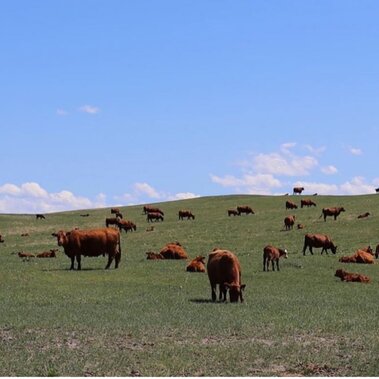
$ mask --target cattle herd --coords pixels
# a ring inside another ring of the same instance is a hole
[[[75,259],[77,264],[77,270],[81,270],[81,256],[108,256],[108,261],[105,268],[109,269],[114,260],[117,269],[121,259],[121,244],[120,235],[123,230],[127,233],[138,230],[136,224],[129,220],[124,220],[119,208],[112,208],[110,213],[116,217],[106,217],[105,222],[105,228],[83,230],[75,229],[67,232],[62,230],[52,234],[57,240],[58,246],[63,248],[65,253],[71,260],[70,270],[75,269]],[[207,265],[204,256],[198,256],[190,261],[186,268],[187,272],[207,272],[211,288],[211,297],[214,302],[217,297],[215,288],[219,285],[219,300],[224,302],[228,291],[230,302],[243,302],[243,292],[246,286],[241,281],[241,267],[237,256],[231,251],[215,248],[208,256]],[[330,251],[336,255],[337,247],[328,235],[307,233],[304,237],[303,253],[304,257],[308,249],[313,256],[313,248],[321,248],[321,253]],[[181,259],[188,260],[188,255],[180,242],[176,241],[166,244],[159,252],[147,251],[145,257],[149,260]],[[272,271],[279,270],[279,261],[281,257],[288,258],[288,251],[268,244],[263,250],[263,271],[269,271],[271,261]],[[379,243],[374,254],[370,246],[360,249],[354,255],[339,258],[340,263],[361,263],[374,264],[374,257],[379,258]],[[142,211],[148,223],[164,221],[164,213],[160,208],[144,205]],[[361,274],[349,273],[339,268],[334,275],[343,281],[370,282],[370,278]],[[27,261],[32,258],[55,258],[58,249],[52,249],[36,255],[24,252],[17,253],[20,258]],[[247,205],[240,205],[233,209],[227,209],[227,216],[255,215],[254,209]],[[333,217],[335,221],[339,215],[346,210],[342,207],[334,207],[330,208],[323,208],[320,216],[326,222],[328,217]],[[287,215],[284,220],[284,230],[288,231],[293,229],[296,219],[296,215]],[[195,220],[195,215],[189,210],[178,210],[178,220]],[[300,207],[317,207],[316,203],[310,199],[301,199]],[[291,210],[299,208],[295,202],[288,200],[285,203],[285,210]],[[294,187],[293,195],[300,194],[304,191],[304,187]],[[371,214],[367,212],[358,216],[358,219],[367,218]],[[36,219],[45,219],[45,215],[37,214]],[[154,231],[154,226],[150,226],[146,231]],[[79,215],[83,217],[90,217],[89,213]],[[298,224],[297,229],[303,229],[304,225]],[[0,234],[0,242],[4,242],[4,238]],[[27,237],[29,233],[24,233],[20,236]]]

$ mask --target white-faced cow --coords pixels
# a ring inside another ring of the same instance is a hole
[[[269,270],[269,263],[272,262],[272,271],[275,271],[275,262],[277,267],[277,271],[280,271],[279,266],[279,261],[280,257],[288,258],[288,253],[286,249],[280,249],[276,247],[269,245],[268,245],[264,248],[263,253],[263,271],[266,271],[266,267],[268,272]]]

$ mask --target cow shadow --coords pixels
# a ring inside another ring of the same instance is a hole
[[[198,304],[208,304],[206,303],[213,304],[222,304],[225,302],[215,301],[210,300],[212,299],[199,298],[195,298],[193,299],[189,299],[190,302]]]
[[[45,272],[52,272],[69,271],[76,272],[93,271],[103,271],[106,269],[102,268],[83,268],[80,270],[74,269],[76,270],[70,270],[70,268],[55,268],[53,269],[43,269],[40,271]]]

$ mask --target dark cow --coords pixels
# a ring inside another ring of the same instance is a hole
[[[143,208],[143,212],[144,214],[151,213],[158,213],[162,215],[163,216],[164,216],[164,212],[160,209],[156,207],[148,206],[144,206]]]
[[[368,276],[360,274],[352,273],[347,272],[342,269],[337,269],[335,275],[335,276],[340,278],[342,280],[340,281],[353,282],[357,282],[368,283],[370,282],[370,278]]]
[[[22,232],[21,237],[28,237],[29,235],[29,233],[23,233]]]
[[[327,235],[317,234],[312,234],[308,233],[307,235],[306,233],[304,240],[303,255],[305,255],[305,252],[307,248],[308,247],[312,255],[313,255],[312,247],[318,248],[322,248],[321,253],[322,255],[324,251],[328,253],[327,249],[331,249],[332,253],[336,254],[337,247]]]
[[[267,271],[269,271],[269,266],[270,260],[272,263],[272,271],[275,271],[275,263],[276,261],[277,271],[280,271],[279,266],[279,261],[280,257],[284,256],[284,258],[288,258],[288,253],[286,249],[280,249],[276,247],[269,245],[268,245],[264,248],[263,253],[263,271],[266,271],[266,267],[267,267]]]
[[[301,208],[303,208],[305,206],[309,207],[314,206],[316,207],[316,203],[309,199],[305,199],[301,200]]]
[[[205,257],[201,256],[198,256],[195,258],[187,265],[186,270],[186,271],[191,272],[205,272]]]
[[[195,217],[192,213],[191,211],[187,210],[179,210],[178,214],[179,218],[179,220],[183,220],[185,216],[188,219],[186,220],[190,219],[190,218],[194,220],[195,218]]]
[[[344,256],[339,259],[339,262],[346,263],[351,263],[370,264],[374,264],[374,258],[372,254],[366,251],[362,250],[358,250],[351,256]]]
[[[208,257],[207,268],[208,275],[211,287],[212,301],[216,301],[216,291],[217,283],[219,286],[219,300],[226,301],[227,290],[229,290],[230,302],[238,302],[239,299],[242,303],[243,301],[242,293],[246,286],[245,284],[241,284],[241,269],[239,261],[236,255],[227,250],[217,250],[210,253]]]
[[[38,254],[35,256],[38,258],[55,258],[56,256],[56,252],[59,250],[57,249],[50,249],[50,251],[46,251]]]
[[[105,224],[108,229],[109,225],[115,225],[117,226],[119,221],[120,220],[116,217],[112,218],[106,218],[105,220]]]
[[[164,221],[164,217],[159,213],[155,212],[149,212],[147,215],[147,220],[148,222],[157,221]]]
[[[133,222],[129,220],[127,220],[119,219],[117,224],[120,231],[125,230],[126,234],[129,231],[136,231],[136,224]]]
[[[34,254],[25,252],[18,252],[18,256],[21,258],[28,260],[30,259],[28,258],[34,258],[35,256]]]
[[[236,209],[228,209],[228,216],[232,216],[231,215],[235,216],[239,215],[238,216],[240,215]]]
[[[379,193],[379,187],[375,189],[376,193]]]
[[[302,192],[303,190],[304,192],[304,187],[294,187],[293,190],[293,194],[299,194],[299,196]]]
[[[73,230],[69,232],[60,231],[52,234],[57,240],[58,246],[62,246],[64,248],[64,252],[71,260],[71,265],[70,270],[74,270],[74,262],[76,257],[77,265],[77,269],[81,271],[81,255],[94,257],[107,254],[108,256],[108,262],[105,268],[109,269],[114,258],[115,260],[115,268],[118,268],[121,257],[121,252],[120,235],[119,231],[113,228],[101,228],[103,229],[83,230]]]
[[[4,243],[5,241],[2,236],[1,234],[0,236],[0,243]]]
[[[119,212],[115,214],[116,218],[124,219],[123,218],[123,214]]]
[[[371,215],[369,214],[371,213],[367,212],[363,214],[362,214],[357,217],[358,219],[367,218],[367,217]]]
[[[288,215],[290,216],[286,216],[284,220],[285,229],[288,230],[293,229],[293,226],[295,223],[296,216],[294,215]]]
[[[36,219],[45,219],[45,216],[42,214],[36,214]]]
[[[378,259],[379,257],[379,243],[376,247],[375,254],[375,258]]]
[[[294,202],[290,201],[286,201],[285,205],[286,207],[286,209],[297,209],[298,207]]]
[[[120,213],[120,209],[118,208],[111,208],[110,212],[112,213],[110,214],[115,214]]]
[[[88,214],[80,214],[80,217],[87,217],[91,216],[87,213]]]
[[[246,215],[251,214],[255,214],[253,210],[250,206],[237,206],[237,211],[239,216],[240,215],[243,213],[248,214]]]
[[[179,242],[174,242],[176,243],[169,243],[164,246],[161,250],[159,254],[163,256],[164,259],[187,259],[188,257],[187,253],[186,252]]]
[[[153,252],[146,252],[147,258],[147,260],[161,260],[165,258],[161,255],[161,254]]]
[[[335,221],[341,212],[345,212],[345,209],[342,207],[332,207],[330,208],[324,208],[322,209],[322,213],[319,218],[324,217],[324,221],[326,221],[326,217],[329,216],[333,216]]]

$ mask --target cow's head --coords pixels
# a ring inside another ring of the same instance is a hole
[[[287,249],[284,249],[284,258],[287,259],[288,257],[288,253]]]
[[[336,247],[333,243],[331,246],[331,250],[333,254],[336,254],[337,246]]]
[[[242,292],[245,288],[246,286],[245,284],[239,285],[232,283],[224,283],[225,288],[229,290],[230,302],[238,302],[239,298],[242,303],[244,301],[242,296]]]
[[[340,212],[345,212],[345,211],[344,207],[341,207],[340,210]]]
[[[70,232],[59,231],[56,233],[52,233],[52,236],[57,237],[57,240],[58,246],[63,246],[67,244],[68,242],[68,238],[70,234]]]

